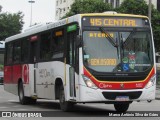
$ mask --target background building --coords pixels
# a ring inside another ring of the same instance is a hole
[[[71,6],[75,0],[56,0],[56,8],[55,12],[56,10],[55,19],[58,20],[62,17],[69,11]],[[113,8],[119,7],[120,5],[124,0],[104,0],[105,3],[110,3]],[[156,9],[160,10],[160,0],[152,0],[152,4],[154,5]],[[149,3],[149,0],[144,0],[148,3]]]
[[[160,1],[160,0],[152,0],[152,3],[157,10],[158,5],[157,2]],[[148,3],[149,3],[149,0],[144,0]]]
[[[56,11],[55,9],[56,13],[55,15],[56,15],[55,19],[58,20],[66,14],[69,10],[71,6],[75,0],[56,0]]]
[[[104,0],[105,3],[110,3],[113,8],[119,7],[120,5],[124,0]]]

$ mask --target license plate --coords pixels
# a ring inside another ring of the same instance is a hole
[[[116,101],[129,101],[129,96],[117,96],[116,99]]]

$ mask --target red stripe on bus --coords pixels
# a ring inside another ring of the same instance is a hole
[[[107,80],[105,81],[100,81],[95,78],[84,66],[84,75],[91,79],[92,81],[98,88],[103,89],[115,90],[119,90],[134,89],[140,89],[144,88],[150,79],[155,73],[155,69],[153,67],[149,74],[144,80],[136,81],[126,81],[122,82],[116,81],[115,82]]]

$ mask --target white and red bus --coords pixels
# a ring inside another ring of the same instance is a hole
[[[69,111],[75,103],[105,103],[114,104],[116,111],[127,111],[130,104],[134,101],[146,101],[155,99],[156,77],[156,69],[153,36],[150,22],[147,16],[120,14],[113,12],[108,13],[78,14],[68,18],[61,20],[57,22],[35,27],[23,33],[9,37],[5,40],[6,44],[4,78],[4,88],[5,90],[14,94],[19,95],[20,104],[36,103],[36,100],[40,98],[55,100],[59,100],[62,111]]]

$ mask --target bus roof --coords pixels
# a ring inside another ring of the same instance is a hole
[[[148,17],[143,15],[138,15],[130,14],[126,14],[113,12],[111,11],[112,12],[108,11],[107,12],[101,13],[89,13],[81,14],[81,16],[117,16],[128,17],[132,17],[143,18],[147,18],[148,20]]]
[[[91,13],[79,14],[63,19],[56,22],[51,23],[47,23],[34,26],[33,27],[28,29],[21,33],[16,35],[14,35],[5,39],[5,42],[7,42],[21,38],[26,37],[30,35],[33,35],[37,33],[42,32],[46,30],[47,30],[61,26],[69,23],[78,21],[81,22],[81,17],[86,16],[114,16],[129,17],[143,18],[147,18],[148,20],[148,17],[146,16],[140,15],[126,14],[122,14],[114,12],[106,12],[104,13]]]

